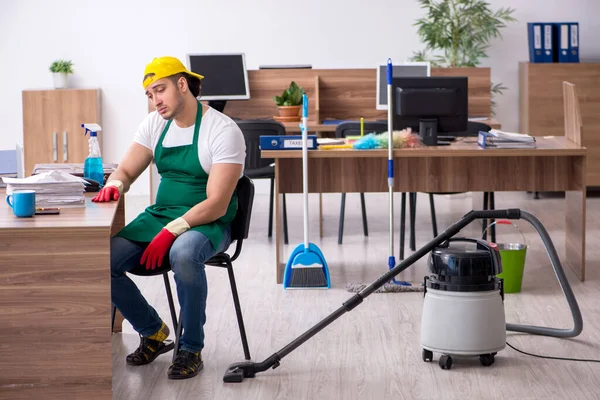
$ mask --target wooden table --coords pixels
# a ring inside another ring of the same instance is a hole
[[[548,138],[537,138],[537,149],[484,149],[479,147],[472,138],[463,138],[449,146],[436,146],[394,150],[394,191],[399,192],[486,192],[509,191],[566,191],[565,204],[569,209],[566,225],[566,261],[583,282],[585,275],[585,223],[586,197],[585,174],[586,149],[565,136]],[[314,193],[387,192],[387,150],[367,150],[340,149],[334,150],[310,150],[308,154],[308,191]],[[281,284],[287,255],[283,253],[281,193],[302,193],[302,152],[298,150],[271,150],[261,152],[263,158],[275,158],[276,206],[275,230],[276,240],[276,281]]]
[[[91,202],[92,193],[86,194],[86,208],[61,209],[61,215],[37,215],[31,218],[16,218],[4,200],[6,190],[0,189],[0,325],[3,329],[0,353],[0,392],[10,398],[65,398],[112,399],[112,352],[110,322],[111,309],[110,286],[110,237],[124,225],[124,201],[99,204]]]

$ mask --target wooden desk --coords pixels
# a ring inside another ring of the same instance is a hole
[[[111,309],[110,286],[110,237],[124,225],[124,201],[99,204],[90,202],[92,194],[86,194],[86,208],[62,209],[60,215],[35,216],[31,218],[16,218],[4,200],[6,191],[1,189],[0,196],[0,325],[3,329],[0,361],[0,391],[9,398],[61,398],[112,399],[112,352],[110,322]]]
[[[551,138],[537,138],[537,149],[482,149],[470,138],[461,139],[450,146],[437,146],[394,150],[394,191],[399,192],[437,192],[566,191],[565,204],[569,209],[566,227],[566,261],[583,282],[585,275],[585,223],[586,197],[585,174],[586,149],[565,136]],[[308,181],[309,193],[387,192],[387,150],[345,150],[309,150]],[[275,158],[276,204],[275,232],[276,236],[276,281],[281,284],[288,254],[284,254],[281,223],[281,193],[302,193],[302,155],[300,150],[262,151],[262,157]]]
[[[321,124],[314,122],[309,121],[308,126],[309,132],[335,132],[337,125],[333,124]],[[296,134],[301,132],[300,126],[301,122],[286,122],[282,123],[286,129],[286,133],[292,133]],[[501,124],[497,120],[493,119],[486,119],[488,120],[477,121],[488,125],[494,129],[501,129]]]

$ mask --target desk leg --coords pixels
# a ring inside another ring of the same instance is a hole
[[[275,194],[276,192],[275,201],[275,239],[276,253],[275,257],[276,271],[276,282],[279,284],[283,283],[283,276],[285,265],[285,261],[283,258],[283,241],[282,220],[283,216],[282,207],[282,195],[279,190],[281,186],[279,180],[280,175],[279,170],[279,163],[276,159],[275,166]]]
[[[566,252],[566,261],[569,266],[575,273],[581,281],[585,281],[585,240],[586,218],[586,187],[585,183],[586,179],[585,158],[578,158],[574,163],[573,169],[575,182],[580,182],[581,191],[569,191],[565,192],[565,230]]]
[[[125,196],[121,196],[119,204],[117,208],[111,229],[111,237],[117,234],[125,225]],[[120,312],[116,310],[112,333],[120,333],[122,330],[122,325],[124,318]],[[109,268],[110,271],[110,265]],[[111,305],[112,308],[112,302]]]

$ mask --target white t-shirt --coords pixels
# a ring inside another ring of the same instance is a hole
[[[208,109],[202,117],[198,141],[198,154],[201,165],[204,171],[209,175],[212,164],[225,163],[245,164],[246,150],[244,137],[240,129],[232,119],[212,108],[202,105]],[[157,143],[168,121],[155,111],[148,114],[142,122],[134,136],[133,141],[150,149],[154,155]],[[193,143],[194,129],[195,125],[185,128],[179,128],[174,120],[170,125],[162,144],[165,148],[189,145]]]

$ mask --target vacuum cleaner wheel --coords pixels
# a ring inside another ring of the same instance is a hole
[[[453,360],[451,356],[447,355],[442,355],[439,360],[439,364],[442,369],[450,369],[452,365]]]

